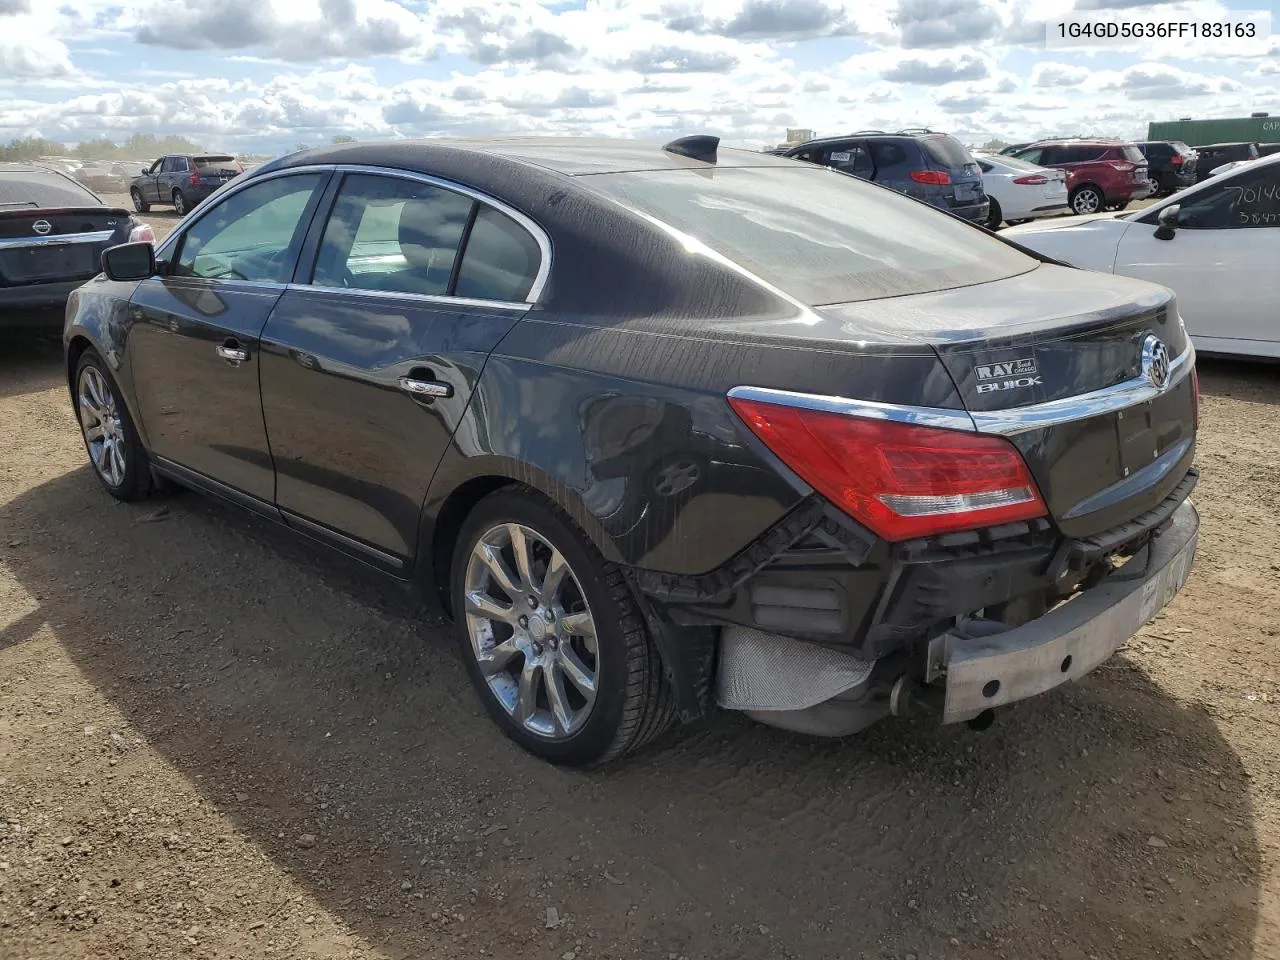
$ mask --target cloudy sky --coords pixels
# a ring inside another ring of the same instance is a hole
[[[188,134],[211,148],[272,152],[346,133],[363,139],[433,135],[561,133],[662,137],[708,131],[748,147],[780,142],[791,125],[820,133],[920,125],[952,131],[967,142],[1084,132],[1142,136],[1147,120],[1187,116],[1238,116],[1262,109],[1280,116],[1280,43],[1275,36],[1259,43],[1167,41],[1100,49],[1045,49],[1045,21],[1068,13],[1204,21],[1246,10],[1274,10],[1278,0],[1153,3],[1146,0],[359,0],[0,0],[0,141],[31,134],[72,142],[104,136],[119,139],[134,131]]]

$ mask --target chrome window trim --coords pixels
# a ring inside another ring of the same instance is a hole
[[[335,172],[385,176],[423,183],[456,192],[492,207],[512,219],[534,239],[540,251],[540,263],[529,292],[523,301],[474,301],[481,303],[503,303],[512,306],[518,305],[527,309],[537,303],[546,285],[551,268],[552,248],[549,236],[535,221],[502,201],[471,187],[436,176],[402,169],[358,164],[336,164],[333,168]],[[444,299],[465,299],[444,297]]]
[[[440,295],[329,286],[313,284],[290,283],[286,286],[289,291],[313,293],[323,295],[335,294],[350,297],[368,297],[392,300],[403,300],[443,306],[461,306],[525,312],[533,305],[525,302],[494,301],[490,300]]]
[[[225,278],[178,275],[169,275],[162,277],[151,277],[147,280],[157,280],[180,285],[190,283],[200,285],[215,284],[236,289],[252,289],[280,293],[284,292],[289,285],[282,282],[272,281],[244,280],[232,278]]]
[[[155,251],[157,259],[166,259],[182,235],[214,206],[207,204],[215,195],[220,203],[228,197],[258,183],[284,176],[309,173],[359,173],[392,177],[424,183],[457,192],[490,206],[514,220],[535,240],[540,252],[540,264],[525,301],[495,301],[415,294],[385,294],[389,296],[404,296],[476,306],[492,306],[504,309],[528,309],[538,302],[548,282],[553,253],[550,237],[535,221],[502,201],[473,188],[435,176],[397,168],[358,164],[310,164],[279,169],[244,180],[233,180],[213,194],[178,223],[170,234]],[[331,291],[345,289],[290,283],[290,287]],[[350,291],[376,295],[385,291]]]
[[[0,239],[0,249],[9,248],[55,246],[64,245],[85,244],[106,242],[115,235],[116,230],[107,230],[52,236],[41,236],[5,238]]]
[[[728,397],[785,405],[818,411],[972,432],[1009,436],[1121,411],[1153,400],[1172,389],[1194,369],[1195,351],[1189,337],[1186,349],[1171,363],[1168,381],[1164,387],[1157,387],[1145,377],[1139,376],[1108,387],[1071,397],[997,411],[970,411],[894,404],[748,386],[737,386],[728,391]]]

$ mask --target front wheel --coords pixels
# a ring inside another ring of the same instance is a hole
[[[126,502],[143,499],[151,492],[152,486],[149,465],[138,434],[116,384],[99,354],[94,349],[86,349],[77,363],[75,379],[75,402],[86,450],[100,482],[113,497]]]
[[[1095,187],[1086,185],[1077,189],[1070,197],[1070,206],[1075,214],[1080,215],[1096,213],[1103,209],[1105,201],[1103,194]]]
[[[997,230],[1003,220],[1003,214],[997,201],[991,198],[989,206],[989,213],[986,222],[986,226],[991,230]]]
[[[147,213],[150,209],[149,203],[143,199],[141,192],[138,188],[132,188],[130,194],[135,211],[141,213]]]
[[[507,488],[485,498],[469,515],[458,538],[452,573],[452,601],[464,663],[486,708],[506,734],[530,752],[555,764],[598,765],[637,749],[665,731],[674,720],[674,711],[657,652],[620,570],[602,557],[569,517],[538,494],[524,488]]]
[[[185,196],[181,190],[174,190],[172,197],[172,201],[175,212],[179,217],[184,216],[187,211],[187,202]]]

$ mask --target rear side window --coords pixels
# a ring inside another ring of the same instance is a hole
[[[0,171],[0,211],[28,208],[102,206],[99,198],[73,181],[53,172],[38,169],[14,171]]]
[[[1073,145],[1060,147],[1056,150],[1061,154],[1060,158],[1054,161],[1060,163],[1076,163],[1096,161],[1104,155],[1106,149],[1096,146],[1084,146]]]
[[[541,262],[541,252],[537,243],[527,231],[508,216],[489,206],[480,205],[465,247],[454,294],[459,297],[521,303],[527,299]]]
[[[919,139],[920,144],[931,160],[940,166],[952,169],[958,169],[974,162],[972,157],[962,144],[951,136],[933,136]]]
[[[777,167],[725,168],[708,171],[651,171],[583,176],[578,181],[667,224],[808,304],[838,303],[920,293],[989,282],[1034,270],[1039,262],[971,226],[901,194],[821,169],[798,164]]]
[[[896,172],[894,168],[912,165],[911,159],[901,143],[889,141],[871,141],[870,146],[870,153],[872,162],[878,174],[892,174]]]
[[[176,172],[186,172],[188,165],[186,158],[180,157],[169,157],[164,162],[163,171],[167,173]]]
[[[865,177],[870,175],[873,169],[873,163],[865,144],[853,143],[829,149],[826,155],[826,165],[843,172]]]
[[[388,292],[443,296],[448,292],[460,243],[474,203],[471,198],[431,184],[387,176],[354,174],[344,180],[318,252],[313,284]]]

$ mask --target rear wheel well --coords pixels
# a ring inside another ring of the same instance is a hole
[[[446,616],[452,617],[451,602],[451,573],[458,535],[468,515],[480,501],[500,488],[519,485],[515,480],[500,476],[483,476],[471,479],[452,492],[441,507],[436,517],[432,532],[431,553],[433,582],[427,585],[428,589],[433,589]]]

